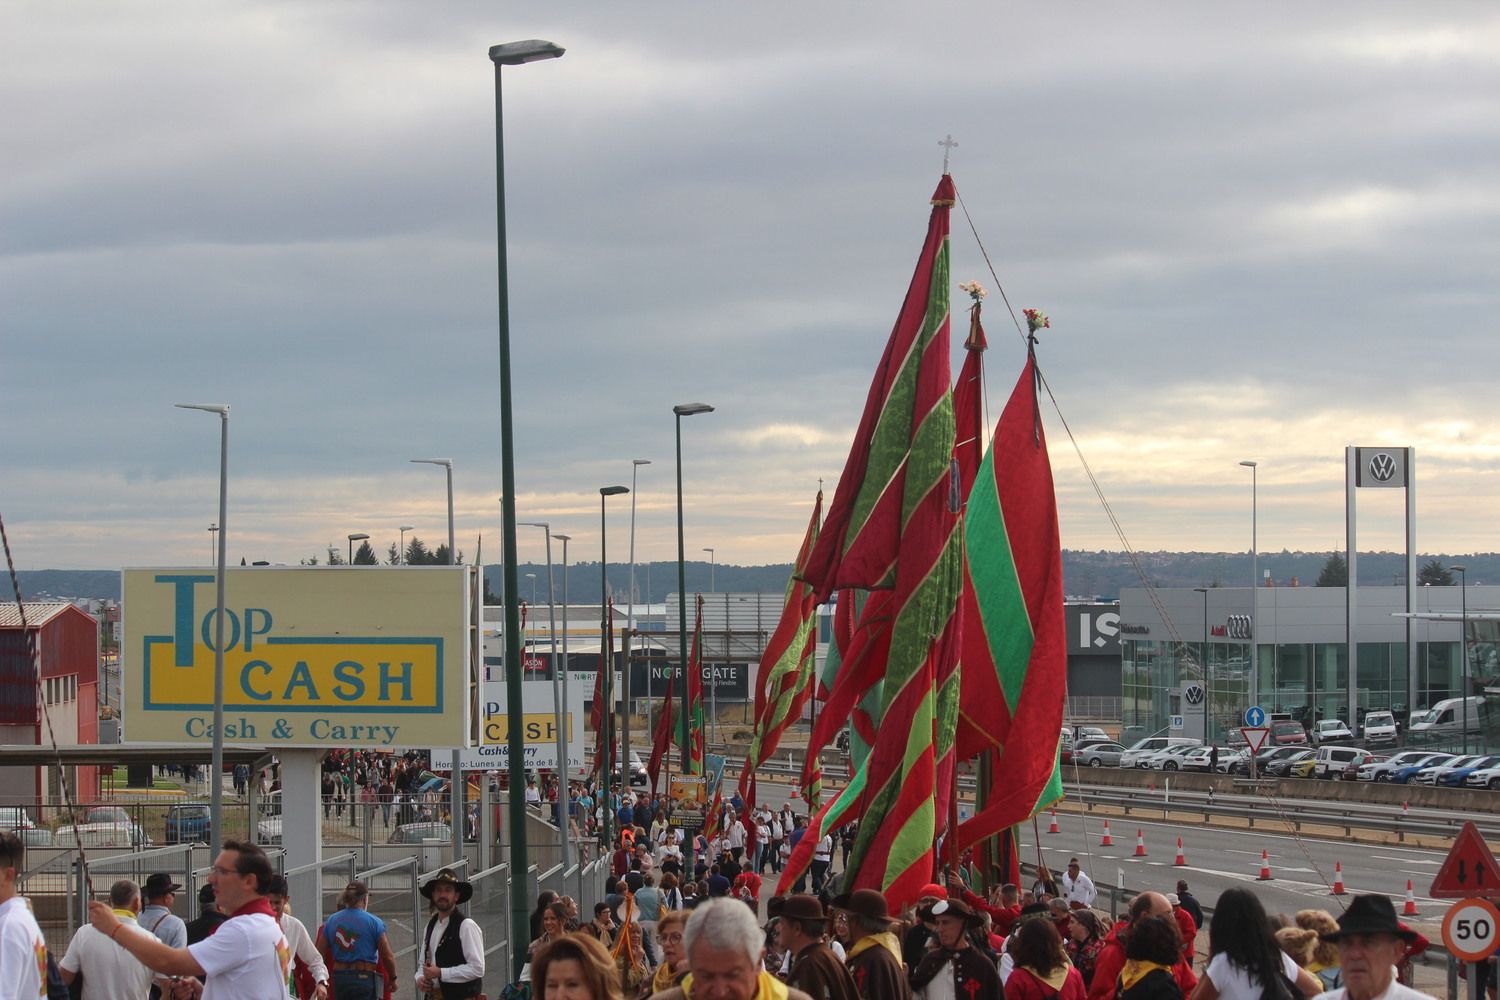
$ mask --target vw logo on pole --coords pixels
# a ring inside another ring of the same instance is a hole
[[[1397,470],[1396,462],[1393,456],[1387,452],[1379,452],[1369,460],[1368,467],[1371,477],[1377,482],[1389,482],[1394,476]]]
[[[1183,698],[1190,706],[1197,706],[1203,704],[1205,697],[1205,691],[1204,687],[1201,683],[1194,681],[1185,685],[1183,689]]]

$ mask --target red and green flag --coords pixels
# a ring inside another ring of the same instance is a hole
[[[1054,488],[1036,393],[1038,376],[1033,348],[996,427],[991,447],[980,466],[967,504],[965,536],[974,612],[966,618],[962,658],[966,707],[971,674],[993,679],[1001,694],[986,722],[1001,749],[994,763],[992,788],[974,817],[959,826],[956,847],[961,850],[1025,819],[1063,796],[1056,747],[1066,699],[1066,643],[1059,533]]]
[[[685,708],[688,716],[689,738],[688,759],[685,763],[685,773],[704,775],[704,718],[702,664],[703,598],[700,593],[696,598],[696,613],[694,629],[687,668]]]
[[[757,673],[754,733],[739,781],[739,794],[744,799],[753,786],[754,774],[775,752],[786,729],[800,719],[802,711],[813,696],[815,687],[816,611],[813,588],[799,577],[818,534],[822,505],[822,493],[820,489],[785,595],[784,606],[777,627],[769,639]]]
[[[675,734],[679,731],[673,709],[673,691],[674,677],[670,672],[667,678],[666,689],[653,732],[653,743],[651,755],[647,763],[647,771],[651,789],[655,790],[663,761],[667,759]]]

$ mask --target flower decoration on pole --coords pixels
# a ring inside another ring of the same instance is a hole
[[[966,292],[977,303],[987,296],[987,291],[979,281],[973,281],[961,283],[957,286],[960,290]]]
[[[1050,329],[1050,318],[1041,310],[1029,308],[1022,311],[1027,319],[1028,333],[1028,340],[1034,345],[1037,341],[1037,331],[1044,328]]]

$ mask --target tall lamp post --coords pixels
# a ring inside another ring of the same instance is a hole
[[[557,758],[558,794],[558,822],[561,841],[561,863],[565,872],[572,866],[568,777],[569,762],[567,740],[569,716],[561,681],[562,671],[558,658],[556,609],[551,552],[552,533],[548,522],[517,522],[522,525],[541,528],[545,533],[549,588],[550,662],[553,674],[553,690],[555,705],[555,741]]]
[[[715,407],[701,402],[674,405],[673,410],[675,417],[677,516],[680,658],[679,669],[684,695],[684,709],[681,713],[680,740],[681,771],[685,774],[690,773],[689,745],[690,739],[689,713],[686,708],[688,649],[686,614],[685,552],[683,506],[681,429],[683,417],[713,412]],[[691,838],[685,838],[684,871],[693,872],[694,860]]]
[[[502,67],[560,57],[565,50],[551,42],[535,39],[492,46],[488,55],[494,65],[497,206],[498,335],[501,421],[503,575],[505,591],[504,658],[507,689],[509,787],[513,793],[524,787],[524,753],[521,673],[513,668],[520,662],[519,609],[516,593],[516,521],[508,293],[503,126]],[[512,871],[526,872],[529,866],[526,847],[527,827],[524,809],[510,808]],[[528,926],[530,909],[525,893],[512,893],[511,927]],[[512,979],[519,978],[525,957],[524,949],[512,949]]]
[[[629,493],[631,488],[621,485],[600,487],[599,491],[601,500],[601,652],[600,669],[604,670],[604,704],[601,718],[605,720],[606,735],[605,748],[606,759],[600,770],[605,774],[605,793],[609,790],[610,780],[609,755],[614,749],[614,699],[613,678],[614,648],[608,636],[612,618],[608,597],[606,501],[608,497]],[[621,724],[620,779],[620,795],[622,803],[630,788],[629,781],[629,664],[625,663],[622,673],[624,703]]]
[[[637,496],[636,490],[637,476],[640,466],[650,464],[650,460],[640,459],[632,459],[630,538],[629,543],[629,558],[630,562],[626,633],[627,637],[626,656],[626,671],[630,669],[630,642],[634,636],[633,610],[636,593],[635,535]],[[652,696],[651,672],[648,663],[647,678],[647,700],[649,721],[649,706]]]
[[[717,678],[714,671],[711,667],[709,675],[711,680],[708,688],[710,701],[709,730],[714,741],[717,741],[717,707],[716,698]],[[702,550],[710,555],[710,594],[716,593],[716,589],[714,576],[715,558],[715,548],[706,546]],[[725,616],[725,661],[728,661],[728,608],[726,595]]]
[[[1258,509],[1257,483],[1258,473],[1258,463],[1252,459],[1238,462],[1240,466],[1249,468],[1252,473],[1252,585],[1250,593],[1251,603],[1250,656],[1251,670],[1250,674],[1252,699],[1252,704],[1258,703],[1259,691],[1259,670],[1257,637],[1258,631],[1258,592],[1262,582],[1258,572]]]
[[[367,533],[359,532],[347,534],[348,544],[348,559],[347,564],[353,566],[354,542],[368,540],[370,536]]]
[[[568,675],[569,661],[568,638],[569,626],[568,553],[568,544],[573,539],[571,535],[558,533],[552,536],[562,542],[562,588],[563,628],[560,672],[561,676],[561,695],[564,705],[568,705]],[[582,888],[583,882],[582,865],[579,869],[579,897],[583,895]],[[580,834],[587,829],[587,817],[580,817],[582,821],[579,827]],[[566,769],[571,763],[570,758],[565,765],[563,780],[568,781],[568,773]],[[571,817],[565,815],[562,820],[571,824]],[[581,716],[577,721],[582,732],[583,720]]]
[[[715,578],[715,548],[711,547],[705,547],[701,550],[708,553],[710,557],[710,593],[716,593]]]
[[[224,673],[225,571],[227,526],[227,457],[229,434],[229,406],[225,404],[179,404],[178,408],[198,410],[217,414],[221,420],[219,515],[217,531],[216,585],[213,730],[211,758],[209,842],[216,847],[223,842],[223,792],[222,785],[223,767],[224,695],[223,689]]]
[[[1468,711],[1470,658],[1469,652],[1466,592],[1466,565],[1452,565],[1449,570],[1460,574],[1461,600],[1461,633],[1460,650],[1462,657],[1462,678],[1460,694],[1462,698],[1463,714],[1463,753],[1468,753]]]
[[[465,816],[460,748],[455,747],[452,755],[450,775],[450,809],[453,858],[457,862],[462,856],[462,848]],[[447,565],[454,565],[456,560],[453,489],[453,460],[449,458],[416,458],[409,461],[414,464],[428,464],[443,467],[446,475],[447,519]]]
[[[210,551],[211,565],[215,564],[217,548],[217,540],[218,524],[210,524],[207,529],[210,536]]]
[[[1210,738],[1209,705],[1211,700],[1210,696],[1208,597],[1208,588],[1194,588],[1195,592],[1203,594],[1203,642],[1201,655],[1204,693],[1203,729],[1204,733],[1204,745],[1209,745]]]
[[[407,560],[404,536],[407,531],[413,530],[413,525],[399,525],[400,537],[400,548],[398,552],[398,565],[407,565]]]

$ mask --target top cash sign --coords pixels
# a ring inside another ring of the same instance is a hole
[[[467,567],[316,568],[251,568],[227,569],[224,633],[224,739],[285,747],[467,745]],[[212,738],[216,610],[214,575],[196,570],[146,569],[123,573],[125,734],[130,743]]]

